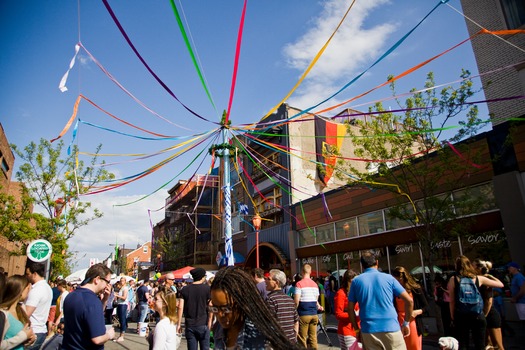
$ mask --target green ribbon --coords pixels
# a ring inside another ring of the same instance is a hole
[[[203,76],[196,59],[187,35],[185,30],[179,13],[175,4],[174,0],[170,0],[178,25],[184,40],[187,48],[200,79],[202,85],[208,97],[208,98],[217,113],[217,109],[214,103],[210,93],[208,89]]]

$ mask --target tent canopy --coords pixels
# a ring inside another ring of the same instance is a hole
[[[421,274],[423,273],[423,269],[421,266],[417,266],[419,267],[414,268],[409,272],[412,274]],[[442,269],[434,265],[433,268],[434,273],[438,273],[440,274],[442,273]],[[430,270],[428,266],[425,266],[424,268],[424,272],[427,274],[431,273],[430,272]]]
[[[187,266],[185,267],[171,272],[174,274],[175,279],[184,279],[184,275],[189,273],[195,267],[189,266]]]
[[[74,272],[65,278],[65,281],[69,283],[81,283],[85,278],[85,276],[88,270],[88,268],[86,268]]]

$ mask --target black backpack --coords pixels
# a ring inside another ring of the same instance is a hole
[[[483,299],[478,289],[479,283],[477,276],[474,284],[471,278],[462,276],[454,276],[455,286],[455,291],[456,311],[462,314],[473,314],[478,315],[483,313]]]

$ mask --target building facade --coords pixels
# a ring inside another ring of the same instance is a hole
[[[126,256],[126,275],[128,275],[137,278],[139,277],[140,272],[151,267],[151,243],[150,241],[138,246],[135,250],[129,252]]]
[[[483,84],[484,92],[487,99],[494,102],[487,103],[494,128],[493,142],[491,143],[492,153],[497,154],[503,154],[502,158],[507,162],[497,162],[494,166],[493,186],[506,234],[508,238],[512,257],[520,262],[521,266],[525,264],[521,252],[524,246],[523,240],[519,239],[523,231],[521,216],[525,210],[525,186],[523,170],[519,163],[520,159],[521,145],[515,132],[507,121],[513,118],[521,118],[525,117],[525,80],[525,35],[520,33],[489,35],[487,34],[478,35],[471,41],[478,68]],[[525,2],[518,0],[461,0],[467,26],[470,36],[483,29],[490,31],[525,29]],[[510,134],[513,138],[512,142],[514,147],[509,147],[506,141]]]
[[[219,176],[215,174],[197,175],[186,181],[181,181],[168,191],[169,195],[165,204],[165,218],[162,227],[163,233],[155,240],[154,251],[161,253],[162,271],[174,270],[185,266],[208,265],[214,265],[222,236],[220,214],[214,211],[220,208],[219,185]]]
[[[525,53],[523,49],[525,45],[525,34],[494,35],[488,34],[476,35],[472,40],[472,46],[483,85],[486,98],[495,101],[487,103],[493,125],[497,125],[511,118],[522,117],[525,113],[525,100],[521,98],[506,101],[502,103],[499,99],[525,95]],[[474,35],[483,29],[494,31],[521,29],[525,28],[525,2],[517,0],[462,0],[461,2],[469,35]]]
[[[14,167],[15,158],[8,141],[7,137],[0,122],[0,191],[14,197],[15,200],[20,198],[20,189],[21,183],[17,182],[11,181]],[[0,265],[9,275],[18,274],[24,274],[27,257],[24,255],[13,255],[12,253],[21,249],[21,244],[18,242],[9,242],[6,237],[0,235]]]
[[[390,272],[395,266],[400,265],[416,273],[422,273],[425,262],[420,251],[418,236],[414,227],[408,223],[393,218],[389,214],[390,208],[396,205],[396,196],[393,192],[363,187],[359,188],[348,187],[332,191],[321,196],[317,196],[303,202],[301,208],[295,204],[293,212],[299,220],[295,227],[295,268],[297,272],[303,263],[310,263],[319,274],[326,274],[328,270],[337,271],[351,268],[357,271],[361,270],[359,260],[361,251],[371,249],[378,251],[381,270]],[[462,217],[469,220],[468,233],[461,236],[444,234],[441,239],[431,243],[438,256],[434,271],[438,273],[449,273],[454,270],[454,259],[462,253],[472,259],[477,258],[489,259],[504,271],[505,264],[512,259],[523,265],[525,261],[521,252],[525,244],[525,236],[520,232],[508,232],[505,222],[505,211],[509,210],[507,201],[512,199],[505,187],[502,193],[496,169],[506,164],[513,164],[507,172],[522,174],[525,169],[525,124],[509,126],[510,123],[504,123],[508,132],[504,146],[498,143],[501,139],[500,130],[493,130],[477,136],[474,144],[487,159],[492,159],[490,166],[486,166],[465,178],[470,194],[481,199],[483,204],[477,212],[466,212]],[[450,193],[452,197],[460,200],[465,188],[460,186]],[[412,199],[416,202],[422,198],[415,195]],[[516,187],[513,192],[522,192],[522,188]],[[327,208],[331,212],[331,218],[326,215]],[[513,215],[519,215],[517,207]],[[465,161],[459,158],[454,161]]]
[[[248,184],[248,195],[252,200],[248,216],[251,220],[256,213],[262,218],[261,227],[259,231],[259,266],[266,270],[277,268],[289,273],[292,269],[294,238],[290,224],[296,220],[296,214],[289,209],[294,205],[321,193],[325,193],[345,185],[347,180],[335,176],[334,170],[338,156],[355,157],[350,140],[344,137],[348,127],[353,128],[351,121],[353,110],[346,109],[331,119],[307,113],[283,103],[274,113],[259,122],[255,131],[246,137],[247,158],[245,162],[247,171],[244,181]],[[257,267],[257,232],[247,219],[243,233],[246,237],[246,267]]]

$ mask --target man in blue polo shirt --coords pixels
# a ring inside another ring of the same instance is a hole
[[[86,277],[81,287],[70,293],[64,302],[64,318],[68,321],[65,323],[64,336],[62,346],[62,350],[100,350],[104,349],[104,343],[114,338],[115,334],[113,327],[106,329],[104,319],[104,310],[111,291],[110,285],[111,271],[108,267],[101,263],[90,266],[86,274]],[[98,296],[102,293],[102,299]]]
[[[358,334],[366,349],[407,349],[403,337],[410,335],[409,323],[413,308],[413,302],[411,297],[393,276],[378,271],[378,261],[373,251],[367,251],[361,254],[361,264],[364,272],[352,280],[352,284],[349,293],[348,313],[353,327]],[[406,317],[401,330],[397,318],[397,313],[394,306],[394,296],[402,298],[405,304],[405,313]],[[361,322],[361,330],[359,330],[354,309],[355,303],[359,303],[359,314]]]

